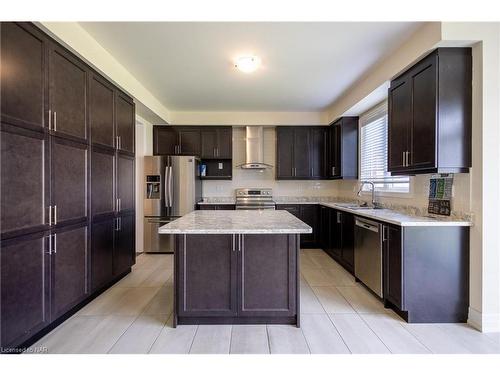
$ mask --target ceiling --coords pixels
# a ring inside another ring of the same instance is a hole
[[[422,24],[413,22],[370,22],[288,23],[156,22],[84,22],[80,25],[110,53],[158,99],[171,111],[321,111],[331,104],[372,66],[401,45]],[[244,74],[234,68],[234,59],[239,55],[257,54],[262,60],[262,68],[251,74]]]

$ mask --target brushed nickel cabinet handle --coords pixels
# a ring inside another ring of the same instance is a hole
[[[57,131],[57,113],[55,110],[53,113],[53,130],[56,131]]]
[[[55,205],[53,206],[54,212],[54,225],[58,224],[57,223],[57,205]]]
[[[53,247],[54,245],[53,249],[53,253],[56,254],[57,252],[57,234],[54,234],[54,238]]]
[[[49,213],[48,211],[49,216],[48,223],[50,227],[52,224],[52,206],[49,206],[48,209]]]
[[[52,112],[49,108],[48,113],[48,129],[51,130],[52,116]]]
[[[48,238],[48,252],[45,252],[50,255],[51,255],[52,251],[52,235],[49,235]]]
[[[405,152],[402,152],[402,165],[403,167],[406,166],[405,161]]]

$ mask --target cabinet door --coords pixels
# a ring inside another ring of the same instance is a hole
[[[408,149],[408,142],[409,126],[411,119],[411,93],[410,84],[406,77],[404,77],[391,83],[389,90],[388,96],[388,171],[393,172],[401,171],[405,169],[405,158],[404,154]]]
[[[326,154],[326,128],[312,128],[311,131],[311,178],[323,178],[327,177]]]
[[[100,221],[95,221],[92,223],[91,242],[91,287],[92,291],[95,291],[111,281],[113,276],[113,248],[114,234],[116,226],[116,218],[108,218]]]
[[[436,106],[437,102],[436,93],[437,71],[437,57],[434,53],[425,59],[411,70],[410,75],[412,91],[411,126],[411,140],[410,145],[409,164],[412,169],[436,168]]]
[[[92,216],[109,213],[113,213],[115,209],[114,192],[114,153],[109,151],[100,150],[94,147],[92,152],[91,169],[91,200]]]
[[[135,261],[135,215],[125,215],[117,218],[118,222],[116,234],[116,239],[113,252],[113,274],[116,276],[120,275],[129,270]]]
[[[135,150],[135,145],[134,141],[135,137],[135,107],[131,99],[118,92],[116,95],[116,131],[119,138],[119,149],[133,153]]]
[[[331,231],[330,224],[330,213],[331,209],[324,206],[320,206],[320,236],[319,243],[320,241],[320,246],[324,251],[328,251],[329,247],[330,229]]]
[[[90,80],[90,115],[91,137],[92,143],[113,147],[115,146],[114,121],[113,113],[114,111],[114,91],[112,86],[103,79],[93,74]]]
[[[1,311],[0,315],[1,321],[1,347],[14,347],[20,344],[48,324],[50,320],[48,299],[49,295],[49,271],[48,238],[44,236],[44,232],[34,235],[30,235],[6,241],[2,241],[0,250],[2,270],[1,275]]]
[[[218,139],[217,144],[217,157],[220,159],[232,159],[232,127],[222,127],[217,130],[217,137]]]
[[[276,174],[277,179],[288,179],[293,177],[294,170],[293,155],[294,137],[294,133],[293,129],[286,127],[277,127],[277,163]]]
[[[46,127],[45,116],[45,74],[46,70],[45,47],[46,43],[44,37],[35,27],[25,24],[20,24],[9,22],[1,22],[1,29],[1,70],[0,76],[1,86],[1,120],[12,124],[37,128]]]
[[[216,210],[216,205],[210,204],[200,204],[199,206],[198,204],[198,209],[201,210]]]
[[[330,253],[336,261],[341,261],[342,253],[342,212],[333,210],[331,212],[331,218],[330,222],[331,226],[330,233]]]
[[[178,138],[176,130],[169,126],[153,126],[153,155],[172,155],[176,154],[176,149],[178,142]]]
[[[52,122],[52,129],[58,132],[86,140],[88,132],[87,129],[87,67],[71,54],[55,44],[51,44],[51,48],[49,54],[49,106],[51,110]]]
[[[214,127],[210,129],[205,129],[201,130],[201,158],[206,159],[213,159],[217,157],[217,131]]]
[[[51,202],[57,209],[57,217],[53,219],[59,224],[71,221],[83,220],[87,218],[87,178],[88,156],[88,146],[83,144],[56,137],[52,137],[51,148],[51,166],[52,170],[51,187]]]
[[[241,247],[239,251],[239,264],[238,289],[240,293],[238,315],[243,316],[295,316],[297,268],[296,236],[284,234],[274,235],[250,235],[241,235]]]
[[[310,130],[306,128],[301,128],[294,129],[294,152],[293,156],[294,164],[294,178],[306,178],[310,177],[311,173],[310,150]]]
[[[318,237],[317,236],[318,219],[318,215],[317,211],[318,209],[317,205],[300,205],[300,219],[310,226],[312,227],[313,232],[310,234],[302,234],[300,237],[301,247],[312,247],[316,246]]]
[[[88,296],[88,267],[87,224],[83,226],[58,231],[53,237],[54,245],[54,251],[51,257],[52,263],[52,282],[51,291],[52,321],[61,316],[82,301]]]
[[[178,132],[179,142],[179,148],[178,153],[184,155],[190,155],[199,156],[201,151],[201,136],[199,128],[189,127],[184,128],[179,128]]]
[[[336,124],[332,125],[330,132],[330,176],[333,178],[338,178],[342,176],[341,165],[341,139],[342,135],[341,122],[337,122]]]
[[[383,244],[385,252],[385,268],[384,272],[385,278],[384,298],[388,300],[402,310],[404,309],[403,300],[403,259],[401,233],[401,229],[396,227],[388,226],[383,226],[384,236]]]
[[[134,188],[135,184],[134,173],[134,158],[127,156],[118,154],[117,157],[117,197],[119,200],[119,210],[122,211],[133,210],[135,207],[135,203]]]
[[[237,316],[237,252],[235,248],[235,235],[188,235],[186,236],[177,236],[176,251],[178,255],[177,259],[178,273],[179,302],[177,306],[179,316]]]
[[[341,215],[341,250],[342,248],[341,256],[343,265],[347,269],[352,273],[354,273],[354,255],[355,257],[354,248],[354,226],[355,224],[354,215],[348,213],[342,212]]]
[[[8,233],[13,235],[47,229],[48,225],[48,170],[48,136],[40,133],[2,124],[1,141],[1,223],[2,239]]]

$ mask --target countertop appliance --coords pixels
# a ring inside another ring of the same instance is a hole
[[[194,210],[196,205],[202,198],[202,185],[200,175],[200,161],[194,156],[144,156],[144,178],[145,184],[144,207],[144,252],[153,253],[172,253],[174,248],[173,235],[158,235],[158,228],[163,225]]]
[[[273,199],[272,193],[272,189],[268,188],[241,188],[235,190],[236,200],[236,210],[245,210],[276,209],[276,204]]]
[[[382,277],[382,227],[379,223],[363,218],[355,217],[355,276],[376,294],[380,297],[383,298]]]

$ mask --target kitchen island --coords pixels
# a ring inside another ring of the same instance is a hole
[[[300,325],[299,276],[299,256],[300,234],[311,233],[312,228],[286,211],[264,210],[244,210],[228,211],[195,211],[159,228],[159,234],[175,234],[174,269],[174,327],[178,324],[291,324]]]

